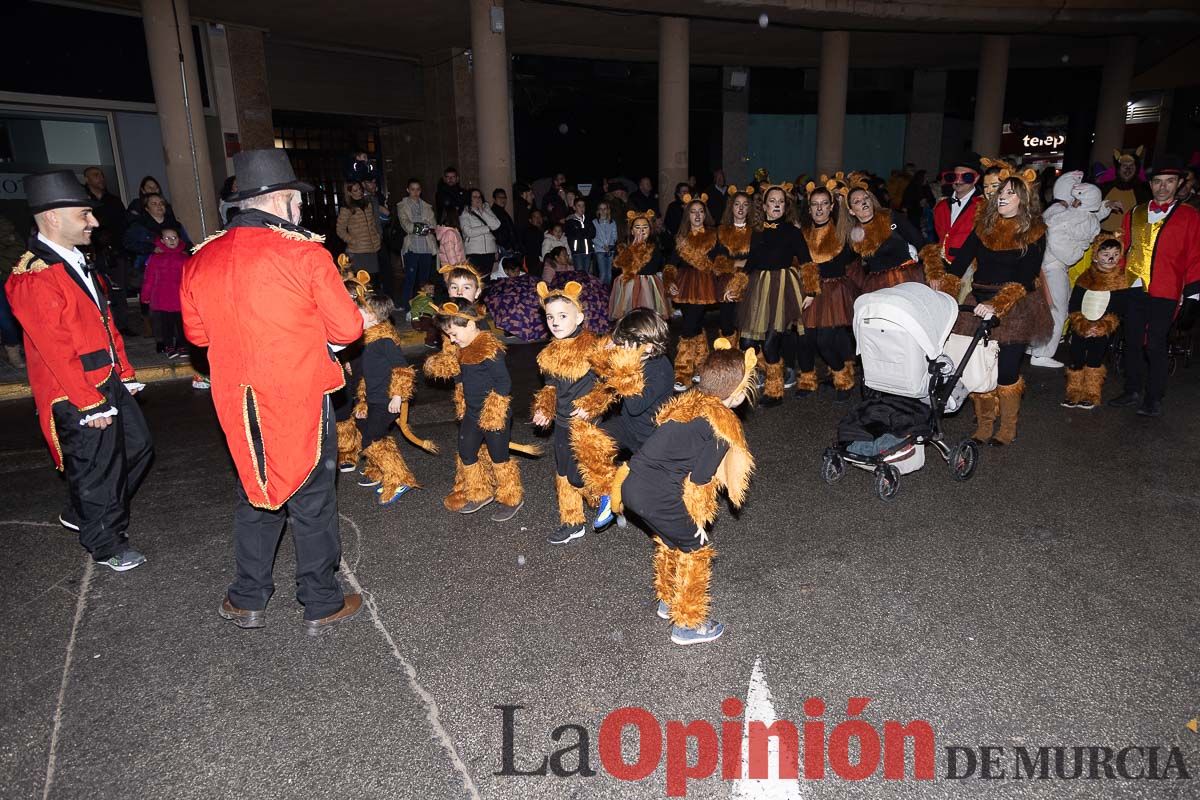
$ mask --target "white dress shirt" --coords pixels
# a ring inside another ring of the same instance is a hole
[[[100,307],[101,303],[97,288],[85,268],[86,262],[85,256],[76,248],[67,249],[49,240],[39,232],[37,239],[61,257],[66,265],[73,269],[87,288],[94,302]]]

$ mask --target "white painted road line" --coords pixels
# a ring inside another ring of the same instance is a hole
[[[755,780],[744,777],[733,782],[730,796],[739,800],[801,800],[805,796],[797,779],[781,779],[778,774],[779,754],[779,744],[777,738],[770,738],[768,745],[769,773],[767,778]],[[760,656],[755,661],[748,687],[744,712],[741,756],[742,760],[741,775],[749,775],[749,726],[752,721],[759,721],[767,725],[777,721],[771,690],[765,678]]]

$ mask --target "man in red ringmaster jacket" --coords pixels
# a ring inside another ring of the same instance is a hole
[[[937,202],[934,209],[934,222],[938,243],[942,246],[946,260],[952,263],[962,245],[973,229],[977,207],[984,201],[980,186],[980,170],[979,159],[972,153],[956,160],[941,176],[942,183],[950,186],[950,193]]]
[[[243,208],[225,231],[201,243],[185,268],[181,289],[182,313],[187,340],[208,349],[213,401],[239,476],[234,521],[236,576],[220,606],[219,615],[244,629],[264,626],[265,610],[274,589],[272,570],[274,554],[286,520],[290,522],[296,553],[297,598],[304,607],[304,627],[315,636],[331,625],[354,617],[362,608],[359,594],[344,594],[334,574],[341,554],[335,486],[336,438],[329,394],[344,386],[344,373],[331,348],[353,343],[362,335],[363,321],[320,237],[299,227],[301,192],[313,189],[297,180],[284,150],[249,150],[233,157],[240,191],[231,197]]]
[[[98,564],[122,573],[146,562],[144,556],[128,544],[129,503],[147,471],[152,453],[151,437],[133,394],[142,388],[126,355],[123,339],[112,320],[105,282],[77,248],[89,244],[98,223],[91,210],[96,205],[71,171],[64,170],[26,176],[23,187],[38,230],[4,286],[13,311],[23,329],[28,375],[42,431],[57,467],[66,475],[70,506],[59,519],[66,526],[78,530],[80,543]]]

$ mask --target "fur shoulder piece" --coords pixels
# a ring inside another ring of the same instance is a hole
[[[591,357],[597,346],[597,337],[589,331],[584,330],[577,336],[565,339],[556,339],[546,346],[538,355],[537,362],[543,373],[558,379],[576,381],[584,377],[591,368]]]
[[[730,499],[737,508],[744,504],[750,476],[754,469],[754,460],[748,449],[741,424],[736,415],[716,398],[696,390],[691,390],[667,401],[656,416],[659,426],[668,421],[684,423],[703,417],[712,429],[715,436],[727,444],[729,449],[714,478],[727,492]]]
[[[732,224],[719,226],[718,239],[735,258],[743,257],[749,253],[753,230],[749,224],[740,228]]]
[[[641,395],[645,388],[645,382],[642,358],[643,354],[643,347],[615,347],[603,350],[604,356],[595,363],[595,367],[603,380],[621,397],[635,397]]]
[[[1025,250],[1031,244],[1043,238],[1046,233],[1046,226],[1040,217],[1033,220],[1029,229],[1023,232],[1017,231],[1017,224],[1014,220],[999,219],[992,229],[984,229],[982,222],[982,214],[976,218],[975,231],[981,243],[990,250],[994,252],[1009,250]]]
[[[31,252],[26,251],[21,257],[13,269],[12,274],[16,275],[30,273],[37,273],[48,269],[51,265],[38,258]]]
[[[1076,285],[1090,291],[1116,291],[1128,288],[1130,281],[1129,274],[1123,269],[1114,269],[1106,273],[1099,271],[1092,265],[1076,280]]]
[[[459,363],[465,365],[476,365],[492,359],[505,352],[505,345],[488,331],[481,331],[472,342],[458,353]]]
[[[676,251],[683,261],[698,271],[710,273],[715,271],[715,265],[708,255],[716,247],[718,232],[709,228],[699,233],[691,233],[677,244]]]
[[[325,237],[316,233],[289,230],[281,226],[268,225],[267,227],[276,232],[285,239],[293,241],[312,242],[320,244],[325,243]]]
[[[892,222],[890,213],[885,211],[876,214],[874,218],[865,225],[861,226],[864,235],[861,241],[852,241],[852,248],[861,256],[868,257],[874,255],[878,250],[892,235]]]
[[[653,256],[655,248],[653,243],[643,243],[622,246],[614,259],[613,264],[619,268],[623,277],[632,278],[648,263]]]
[[[228,232],[228,229],[222,229],[212,234],[199,243],[193,246],[191,251],[193,255],[199,252],[203,247],[224,235]]]
[[[374,342],[384,339],[391,339],[398,347],[401,343],[400,336],[390,321],[384,321],[365,329],[363,334],[364,344],[368,345]]]

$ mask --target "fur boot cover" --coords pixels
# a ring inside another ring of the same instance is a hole
[[[1000,417],[1000,423],[994,436],[988,443],[1006,445],[1013,443],[1016,436],[1021,400],[1025,387],[1024,380],[1022,376],[1016,383],[1009,385],[1002,385],[997,387]]]
[[[584,512],[582,490],[576,488],[571,485],[567,477],[555,475],[557,498],[561,525],[575,525],[584,523],[586,519]]]
[[[577,462],[580,473],[584,481],[584,494],[590,505],[596,505],[601,495],[609,494],[616,472],[615,461],[617,453],[617,446],[614,440],[594,423],[576,417],[570,424],[570,443]]]
[[[362,436],[354,418],[339,421],[336,426],[337,436],[338,464],[353,464],[357,465],[360,455],[362,443]]]
[[[387,502],[401,486],[421,488],[398,449],[395,440],[389,436],[375,442],[364,450],[364,455],[371,466],[378,470],[381,479],[380,502]]]
[[[455,474],[453,487],[451,493],[444,498],[443,504],[447,511],[458,512],[467,504],[466,491],[466,472],[460,457],[456,455],[455,462]]]
[[[796,390],[799,392],[815,392],[818,388],[818,379],[817,372],[813,370],[814,371],[800,372],[797,378]]]
[[[513,507],[520,505],[524,498],[523,488],[517,460],[511,459],[500,463],[495,463],[493,467],[496,485],[495,494],[496,500],[503,505]]]
[[[976,429],[971,438],[978,443],[985,443],[991,438],[998,413],[998,399],[996,391],[982,393],[974,393],[970,395],[973,402],[976,419]]]
[[[1100,406],[1103,388],[1106,378],[1106,367],[1102,365],[1098,367],[1085,367],[1082,371],[1082,385],[1079,400],[1089,402],[1095,406]]]
[[[855,384],[855,361],[846,361],[842,369],[831,371],[833,385],[836,390],[850,390],[854,388]]]
[[[712,546],[705,546],[690,553],[679,552],[676,557],[675,579],[672,596],[669,602],[671,622],[678,627],[687,628],[695,628],[708,619],[710,610],[710,588],[712,568],[712,560],[716,553]]]
[[[1067,368],[1065,371],[1065,398],[1066,402],[1073,405],[1079,403],[1083,398],[1083,391],[1084,373],[1083,369],[1073,369]]]
[[[675,575],[679,551],[664,544],[661,539],[655,538],[654,567],[654,582],[656,599],[668,605],[674,600]]]
[[[779,362],[766,364],[765,382],[763,391],[764,397],[773,400],[777,400],[782,399],[784,392],[784,366],[782,361]]]

